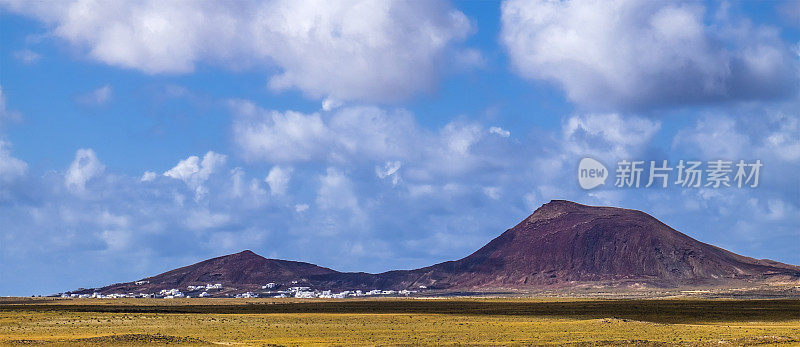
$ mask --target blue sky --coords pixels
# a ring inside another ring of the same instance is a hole
[[[137,279],[215,256],[249,249],[268,257],[306,261],[344,271],[381,271],[423,266],[468,255],[551,199],[641,209],[694,238],[749,256],[800,264],[800,89],[800,7],[797,2],[421,2],[215,2],[101,1],[21,2],[3,0],[0,4],[0,274],[0,295],[46,294]],[[584,156],[598,159],[613,171],[620,160],[668,161],[674,166],[679,160],[764,162],[758,188],[618,188],[613,177],[595,190],[581,190],[576,178],[577,164]]]

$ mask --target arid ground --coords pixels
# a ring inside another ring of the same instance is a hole
[[[733,300],[729,299],[626,299],[500,298],[489,299],[471,298],[430,298],[325,300],[319,299],[89,299],[4,298],[0,300],[0,344],[117,345],[192,344],[275,345],[322,345],[475,344],[529,345],[534,344],[625,344],[638,343],[650,345],[677,344],[691,345],[744,344],[800,344],[800,299]]]

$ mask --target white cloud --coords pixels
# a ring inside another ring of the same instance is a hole
[[[205,181],[222,166],[223,166],[227,156],[210,151],[204,155],[202,161],[196,156],[192,156],[179,162],[175,167],[163,173],[163,175],[172,178],[181,180],[190,187],[195,190],[195,201],[200,201],[208,194],[208,188],[204,186]]]
[[[284,0],[223,3],[212,1],[193,2],[77,0],[46,4],[6,0],[5,5],[11,11],[35,17],[53,28],[52,34],[84,49],[89,57],[110,65],[141,70],[147,74],[192,72],[197,64],[208,63],[238,68],[256,65],[277,66],[281,71],[269,79],[269,86],[276,90],[296,88],[313,97],[330,97],[341,100],[392,101],[432,88],[439,73],[440,65],[449,57],[461,54],[454,46],[473,30],[466,16],[443,1],[298,1]]]
[[[586,156],[603,157],[616,160],[621,159],[631,160],[632,155],[642,152],[660,128],[660,122],[632,116],[624,117],[615,113],[609,114],[588,114],[569,117],[563,125],[564,146],[568,153],[579,156]]]
[[[711,114],[699,118],[694,125],[681,129],[673,136],[672,149],[680,150],[700,156],[705,160],[723,159],[728,160],[752,160],[759,159],[770,162],[771,169],[777,169],[776,165],[796,165],[800,160],[800,117],[790,112],[766,110],[760,110],[759,117],[755,118],[740,117],[736,118],[729,115]],[[791,168],[785,166],[786,171]]]
[[[334,168],[328,168],[325,175],[319,177],[320,183],[320,187],[317,192],[316,204],[323,209],[348,209],[356,212],[360,210],[358,199],[354,191],[353,185],[349,178],[340,171]]]
[[[74,161],[71,164],[65,175],[65,184],[68,189],[75,193],[81,193],[85,192],[86,183],[93,178],[98,176],[104,172],[105,167],[98,159],[95,153],[92,149],[79,149],[76,153]]]
[[[506,138],[510,136],[510,132],[500,127],[494,126],[493,126],[489,128],[489,133],[497,135],[501,137],[505,137]]]
[[[9,147],[9,143],[4,141],[0,140],[0,182],[8,183],[25,175],[27,171],[28,167],[27,163],[12,156]]]
[[[233,128],[235,141],[243,148],[246,156],[252,159],[263,159],[270,161],[288,162],[309,160],[325,154],[324,148],[328,135],[328,130],[318,114],[305,115],[297,112],[290,111],[283,113],[275,111],[268,112],[257,110],[258,114],[253,114],[247,118],[241,117],[234,122]]]
[[[142,273],[157,273],[165,262],[185,263],[245,249],[278,258],[303,260],[347,271],[382,271],[395,268],[423,266],[468,254],[552,198],[564,198],[585,203],[618,205],[653,212],[676,229],[712,243],[729,242],[744,254],[790,261],[796,258],[797,220],[796,177],[780,173],[797,171],[796,160],[780,168],[778,153],[764,159],[763,186],[757,189],[695,190],[667,189],[663,191],[598,188],[587,195],[575,182],[573,166],[586,147],[602,153],[628,153],[644,161],[660,154],[652,142],[660,123],[648,119],[611,114],[575,115],[563,120],[561,129],[511,140],[490,134],[486,125],[460,122],[429,131],[412,120],[403,126],[385,125],[407,116],[372,108],[346,107],[318,115],[330,137],[321,142],[328,153],[313,157],[316,162],[292,164],[291,187],[281,199],[270,199],[262,173],[250,175],[241,168],[226,169],[222,155],[214,153],[181,161],[166,177],[142,184],[140,175],[108,174],[85,182],[86,191],[99,192],[93,200],[77,199],[61,185],[61,175],[29,175],[0,198],[4,207],[0,209],[0,253],[39,271],[51,271],[53,259],[72,258],[77,265],[56,269],[69,279],[97,261],[114,263],[120,278],[140,278]],[[763,122],[758,138],[748,133],[753,152],[792,148],[797,131],[794,113],[778,117],[764,114],[734,128],[747,133]],[[54,292],[85,285],[84,280],[51,284]],[[748,240],[743,241],[730,231],[746,233],[764,244],[761,252]],[[15,271],[14,277],[31,287],[43,287]],[[205,198],[199,203],[184,203],[185,197],[197,196],[198,187]],[[390,187],[388,180],[402,173],[402,186]],[[109,282],[108,275],[94,274],[90,281]],[[288,168],[290,164],[270,163],[268,167]],[[748,198],[758,199],[751,207]],[[395,142],[408,137],[414,141]]]
[[[735,99],[769,98],[789,95],[797,88],[798,74],[796,57],[774,29],[755,26],[748,21],[731,19],[725,11],[727,5],[720,5],[720,12],[708,18],[701,4],[687,3],[615,0],[611,1],[533,1],[512,0],[502,3],[502,27],[501,40],[508,50],[513,67],[525,78],[553,81],[565,90],[569,99],[584,105],[607,107],[641,107]]]
[[[169,177],[186,181],[190,179],[194,175],[200,171],[199,163],[200,159],[196,156],[190,156],[188,159],[182,160],[174,167],[167,171],[163,173],[163,175]]]
[[[417,141],[426,141],[424,131],[418,127],[412,114],[404,110],[387,111],[379,108],[371,107],[348,107],[340,109],[329,117],[328,124],[336,153],[331,159],[337,160],[341,158],[354,159],[387,160],[393,157],[400,158],[410,156]]]
[[[441,3],[429,2],[363,2],[343,3],[321,2],[311,6],[306,3],[286,1],[264,12],[263,23],[279,22],[262,32],[270,38],[267,48],[274,59],[285,69],[284,73],[271,79],[270,86],[277,89],[297,87],[314,95],[329,95],[342,100],[365,99],[390,100],[420,90],[429,89],[432,83],[431,77],[437,74],[438,63],[448,45],[465,37],[470,29],[469,21],[462,13]]]
[[[79,96],[77,99],[78,102],[83,104],[90,105],[100,106],[105,104],[111,99],[113,91],[112,87],[109,85],[104,85],[86,94]]]
[[[206,181],[220,166],[224,165],[227,156],[210,151],[204,155],[202,161],[196,156],[191,156],[184,160],[182,160],[173,168],[163,173],[162,175],[183,181],[192,187],[197,187]]]
[[[333,165],[364,163],[383,165],[387,162],[411,163],[408,173],[415,176],[460,175],[488,163],[503,165],[497,155],[490,153],[496,147],[508,145],[510,141],[497,141],[484,145],[489,135],[485,127],[473,122],[455,121],[448,123],[437,132],[432,132],[420,126],[410,112],[400,109],[389,111],[374,107],[342,107],[331,112],[306,114],[291,111],[281,112],[262,109],[249,102],[237,101],[231,103],[236,117],[233,125],[234,141],[241,147],[244,157],[249,160],[277,163],[322,162]]]
[[[236,200],[242,200],[246,208],[257,208],[263,205],[266,201],[267,192],[263,189],[259,180],[254,178],[249,181],[248,185],[246,181],[246,175],[243,169],[238,166],[230,171],[231,173],[230,177],[231,181],[229,193],[228,196]]]
[[[269,185],[271,195],[284,195],[288,187],[293,169],[291,168],[283,168],[279,166],[274,166],[269,172],[267,176],[264,181]]]
[[[322,110],[325,111],[330,111],[343,105],[343,102],[340,101],[329,97],[323,100],[322,105]]]
[[[402,167],[402,163],[398,161],[387,161],[382,168],[380,166],[376,166],[375,170],[378,177],[382,179],[389,177],[391,177],[393,186],[399,184],[400,178],[398,171]]]
[[[155,179],[157,176],[158,175],[154,172],[150,171],[147,171],[141,176],[140,181],[143,182],[149,182],[155,180]]]
[[[661,128],[660,122],[635,116],[624,116],[616,113],[600,114],[575,114],[563,119],[560,133],[553,133],[551,138],[547,138],[544,147],[523,160],[531,162],[529,169],[536,183],[527,183],[532,189],[527,189],[528,194],[521,197],[522,204],[530,208],[534,208],[552,199],[573,199],[589,203],[608,204],[621,201],[613,192],[597,191],[587,192],[579,188],[573,173],[582,157],[590,157],[603,162],[609,169],[620,160],[647,160],[654,149],[654,139]],[[519,154],[509,155],[508,160],[520,160]]]
[[[233,125],[234,137],[248,159],[275,162],[339,161],[359,159],[383,160],[393,156],[402,157],[410,155],[415,142],[428,140],[420,138],[428,136],[415,124],[412,115],[405,111],[388,112],[376,107],[351,107],[338,109],[331,113],[321,113],[304,114],[292,111],[281,112],[260,109],[251,103],[239,101],[232,104],[237,115]]]
[[[736,129],[736,122],[731,118],[724,116],[706,116],[698,120],[694,128],[683,129],[678,132],[673,139],[673,147],[687,149],[691,152],[701,154],[703,158],[707,160],[718,159],[733,160],[738,159],[742,155],[745,148],[750,147],[750,141],[748,137]]]
[[[473,124],[448,123],[441,132],[447,149],[453,154],[460,156],[464,156],[468,155],[471,146],[475,144],[481,137],[481,131],[477,125]]]

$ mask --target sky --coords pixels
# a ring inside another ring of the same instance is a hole
[[[800,265],[800,2],[518,1],[489,2],[387,1],[112,1],[67,0],[55,2],[0,1],[0,295],[42,295],[135,280],[209,258],[249,249],[266,257],[309,262],[337,270],[374,272],[415,268],[467,256],[553,198],[643,210],[690,237],[748,256]],[[679,161],[700,161],[703,178],[710,178],[710,161],[731,161],[730,186],[677,185]],[[604,185],[585,190],[578,183],[578,163],[586,157],[597,160],[608,172]],[[616,185],[621,162],[643,161],[640,187]],[[739,187],[733,179],[739,163],[761,163],[758,186],[751,181]],[[667,160],[668,184],[645,187],[651,165]]]

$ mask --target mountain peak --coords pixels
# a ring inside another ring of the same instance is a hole
[[[790,273],[792,277],[800,275],[799,268],[778,263],[771,264],[741,256],[698,241],[669,227],[642,211],[615,207],[589,206],[563,200],[553,200],[538,208],[531,216],[471,255],[444,267],[437,276],[447,278],[450,286],[456,287],[553,285],[559,283],[605,281],[625,281],[634,280],[673,285],[691,283],[716,282],[745,277],[756,277],[771,273]],[[457,273],[449,268],[458,269]]]
[[[538,208],[528,217],[527,221],[531,222],[556,218],[571,212],[582,210],[590,206],[580,204],[566,200],[552,200],[549,202],[544,204]]]
[[[587,207],[589,206],[566,200],[555,199],[541,206],[550,209],[578,209],[582,207]]]
[[[244,250],[237,253],[234,253],[214,258],[209,260],[230,261],[240,262],[253,261],[257,261],[265,258],[255,253],[250,250]]]

